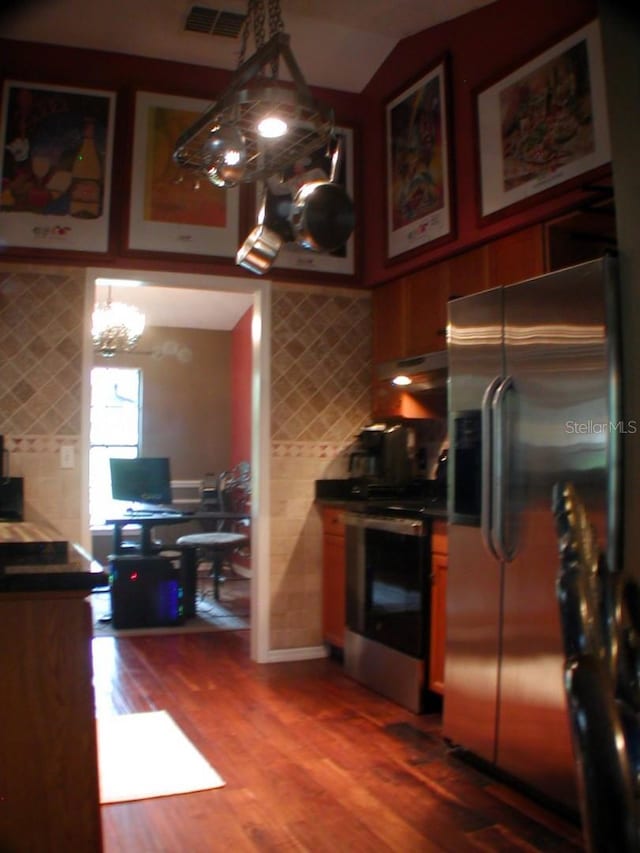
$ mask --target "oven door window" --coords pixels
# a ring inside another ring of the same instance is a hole
[[[427,569],[426,540],[423,536],[407,535],[366,528],[366,573],[365,635],[383,644],[416,657],[424,657],[427,622],[425,582]]]

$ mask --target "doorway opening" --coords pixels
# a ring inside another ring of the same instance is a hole
[[[92,351],[89,327],[94,304],[100,297],[101,286],[97,279],[109,279],[115,295],[119,283],[139,282],[139,286],[127,290],[125,301],[138,307],[148,315],[147,324],[162,329],[164,336],[156,334],[142,339],[135,350],[121,360],[132,367],[162,363],[161,369],[167,376],[180,362],[187,367],[177,385],[187,387],[198,382],[204,389],[216,384],[216,357],[190,360],[183,341],[178,339],[191,324],[185,313],[192,302],[197,316],[196,338],[220,316],[226,317],[227,331],[233,328],[239,317],[251,313],[246,345],[250,348],[249,400],[246,409],[249,422],[250,459],[241,460],[226,459],[226,464],[243,461],[250,463],[251,515],[251,657],[258,661],[266,661],[268,651],[268,499],[270,430],[269,405],[269,367],[268,352],[271,286],[269,281],[239,278],[224,278],[199,275],[135,271],[88,269],[86,282],[86,312],[87,332],[85,336],[82,440],[83,448],[83,526],[88,544],[91,540],[89,510],[89,470],[90,426],[89,409],[91,368],[104,361]],[[175,416],[175,407],[182,392],[179,387],[174,396],[173,405],[158,403],[159,418],[170,432],[178,420]],[[200,483],[209,470],[191,466],[188,477],[183,467],[175,478],[182,485]],[[215,430],[215,424],[205,422],[203,436],[186,436],[187,443],[196,449],[209,440],[208,434]],[[152,428],[145,447],[143,415],[141,448],[144,455],[153,450],[153,441],[158,440]],[[154,302],[169,311],[157,322]],[[141,394],[145,394],[144,366]],[[226,313],[233,304],[231,322]],[[177,328],[174,334],[167,336],[167,329]]]

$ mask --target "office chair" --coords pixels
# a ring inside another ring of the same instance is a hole
[[[564,679],[578,784],[581,817],[586,846],[591,853],[639,853],[640,842],[640,596],[637,582],[618,571],[611,571],[599,550],[583,504],[571,483],[556,483],[553,489],[552,504],[559,539],[560,561],[557,590],[565,655]]]
[[[195,575],[194,565],[199,559],[210,560],[212,564],[213,592],[215,600],[219,600],[220,585],[223,579],[224,562],[229,560],[234,552],[241,548],[248,548],[250,541],[249,528],[245,528],[246,532],[238,532],[237,524],[247,519],[224,518],[224,513],[251,513],[248,504],[240,505],[234,493],[249,487],[250,479],[248,474],[241,479],[238,466],[230,472],[224,472],[218,476],[217,490],[220,518],[211,518],[216,529],[180,536],[176,543],[181,549],[185,576]]]

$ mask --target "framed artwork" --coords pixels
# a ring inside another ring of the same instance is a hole
[[[416,82],[386,104],[387,254],[391,258],[425,244],[452,237],[449,122],[448,117],[447,62],[443,59]]]
[[[610,159],[610,150],[602,52],[598,22],[594,21],[477,95],[477,116],[480,168],[481,217],[485,217],[607,163]]]
[[[353,275],[355,271],[354,234],[350,236],[345,245],[331,252],[319,252],[303,248],[293,241],[293,233],[288,222],[288,215],[295,193],[306,181],[329,181],[331,170],[331,157],[326,144],[298,162],[283,173],[274,176],[267,181],[266,215],[268,223],[286,239],[273,265],[277,268],[285,268],[316,272]],[[353,132],[350,128],[336,127],[334,133],[342,147],[341,157],[335,182],[344,188],[352,201],[354,191]],[[261,181],[257,188],[256,207],[260,206],[265,186]]]
[[[235,256],[238,246],[239,188],[226,189],[213,186],[207,178],[175,164],[172,156],[176,140],[211,104],[206,101],[137,91],[135,107],[129,231],[128,245],[130,249],[210,255],[228,257]]]
[[[111,179],[115,101],[115,93],[111,92],[44,85],[6,80],[3,87],[0,168],[0,248],[21,247],[99,252],[108,251]]]

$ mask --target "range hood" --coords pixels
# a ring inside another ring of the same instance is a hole
[[[387,380],[399,386],[404,386],[408,392],[438,390],[445,390],[448,376],[448,354],[446,350],[442,350],[378,365],[376,369],[376,379],[381,380]]]

